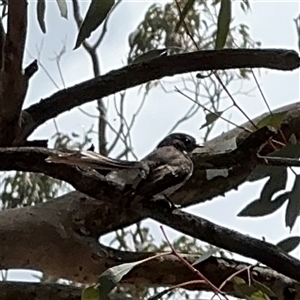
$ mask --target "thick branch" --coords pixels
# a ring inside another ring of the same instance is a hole
[[[87,232],[77,230],[81,215],[86,212],[87,207],[97,208],[97,201],[81,195],[79,203],[76,199],[75,192],[68,199],[63,197],[54,201],[25,208],[9,210],[1,212],[0,233],[0,240],[2,244],[0,248],[0,269],[21,268],[39,270],[56,277],[69,279],[78,282],[94,283],[104,270],[117,264],[140,260],[153,255],[155,253],[143,253],[119,251],[100,245],[97,239],[89,237]],[[122,282],[124,284],[139,284],[143,286],[159,286],[164,285],[168,286],[195,279],[194,275],[172,254],[159,259],[151,261],[136,268],[126,276]],[[221,259],[213,257],[195,267],[202,272],[215,284],[219,286],[226,278],[237,271],[250,266],[244,263],[227,259]],[[269,287],[281,296],[286,288],[291,287],[299,290],[300,286],[293,281],[269,269],[259,267],[254,269],[253,277]],[[183,255],[191,264],[197,259],[199,255]],[[235,294],[232,285],[228,283],[223,290],[230,294]],[[188,287],[197,290],[209,290],[206,285]],[[244,272],[239,275],[246,280],[248,274]]]
[[[70,183],[74,188],[82,192],[93,196],[100,199],[107,199],[106,195],[110,195],[111,198],[121,196],[116,187],[106,181],[105,177],[101,175],[97,172],[91,169],[84,170],[67,165],[46,163],[45,159],[49,156],[54,154],[58,151],[41,148],[19,147],[21,148],[0,148],[0,170],[6,171],[11,170],[30,172],[42,173]]]
[[[267,49],[263,50],[243,49],[226,49],[214,51],[202,51],[162,57],[156,58],[147,62],[132,65],[116,70],[110,72],[106,74],[60,91],[36,104],[31,106],[25,110],[31,117],[31,121],[23,128],[21,139],[26,139],[35,129],[46,121],[57,116],[62,113],[85,103],[102,98],[126,89],[154,80],[160,79],[166,76],[172,76],[189,72],[221,69],[244,68],[267,68],[285,70],[293,70],[299,67],[299,55],[294,51],[289,50]]]
[[[124,208],[122,204],[122,195],[116,186],[112,186],[99,174],[91,171],[83,170],[64,165],[53,165],[45,162],[45,158],[54,151],[45,149],[11,148],[0,150],[0,170],[15,170],[41,172],[69,182],[80,191],[96,196],[97,200],[76,192],[47,203],[43,203],[35,206],[1,212],[0,232],[0,242],[6,247],[0,247],[0,262],[6,262],[1,268],[29,268],[43,270],[58,277],[71,278],[76,281],[93,281],[104,269],[117,263],[135,260],[132,255],[123,255],[118,252],[113,252],[98,244],[98,236],[111,231],[131,224],[151,215],[152,211],[142,214],[143,210],[136,206]],[[176,201],[185,205],[198,202],[226,191],[244,182],[253,169],[259,162],[255,157],[256,150],[265,140],[268,136],[263,136],[264,129],[245,138],[243,131],[237,136],[238,148],[231,153],[217,154],[209,153],[205,156],[195,155],[194,160],[196,169],[190,183],[183,187],[175,196]],[[287,137],[294,133],[299,138],[300,107],[297,105],[290,108],[282,127],[282,133]],[[213,180],[207,180],[205,174],[205,167],[205,163],[218,168],[226,166],[227,162],[234,169],[227,178],[217,178]],[[218,240],[224,240],[224,236],[214,232],[214,238]],[[211,234],[210,227],[206,230]]]
[[[0,299],[5,300],[13,299],[16,300],[39,300],[43,299],[52,300],[81,300],[81,289],[77,287],[73,287],[68,285],[56,284],[50,284],[22,282],[18,282],[0,281]]]
[[[300,282],[300,261],[273,245],[264,241],[249,237],[237,232],[215,224],[197,216],[177,210],[173,212],[164,207],[159,207],[150,203],[146,203],[143,210],[145,216],[151,216],[152,218],[181,232],[221,248],[252,258],[264,264],[282,274]]]
[[[0,146],[7,146],[11,145],[17,135],[20,128],[19,120],[28,85],[27,79],[22,72],[22,65],[25,45],[27,26],[27,0],[22,0],[18,1],[8,1],[8,24],[7,33],[5,41],[4,54],[4,69],[2,75],[2,84],[0,112],[0,126],[1,130],[0,137]]]
[[[4,281],[0,282],[0,296],[1,300],[37,300],[41,299],[54,300],[81,300],[81,289],[77,287],[52,283],[10,282]],[[134,283],[133,275],[138,276],[139,284],[144,286],[150,282],[150,286],[161,286],[162,282],[166,285],[172,285],[194,279],[192,275],[176,261],[172,264],[162,261],[159,266],[160,272],[152,272],[152,268],[157,264],[153,264],[146,266],[149,268],[147,272],[130,272],[136,274],[129,274],[126,280],[123,280],[123,286],[130,282]],[[269,287],[277,296],[279,300],[283,300],[289,295],[294,296],[290,299],[298,299],[300,292],[300,284],[297,283],[283,276],[264,268],[257,268],[254,276],[256,280]],[[212,280],[215,285],[219,286],[226,277],[239,270],[250,266],[236,261],[212,258],[202,264],[199,270]],[[110,294],[108,300],[136,300],[119,294]],[[236,296],[232,283],[224,285],[223,291],[227,294]],[[200,284],[202,285],[187,286],[186,288],[193,290],[209,291],[208,285]],[[174,269],[178,269],[176,279],[170,280],[171,277],[167,275],[171,270],[163,268],[168,266]],[[152,274],[162,276],[166,275],[165,281],[162,277],[156,282],[150,278]],[[247,281],[246,272],[242,272],[239,276],[243,278]]]

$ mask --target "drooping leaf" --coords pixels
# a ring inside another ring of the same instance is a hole
[[[281,190],[285,189],[287,180],[287,169],[285,168],[277,168],[279,169],[274,169],[274,171],[267,182],[266,183],[263,188],[260,195],[260,200],[263,202],[269,202],[272,200],[272,196],[277,192]]]
[[[216,36],[215,49],[222,49],[224,46],[226,42],[227,36],[228,36],[231,19],[231,0],[221,0],[220,10],[218,15],[217,32]]]
[[[195,0],[188,0],[181,13],[180,18],[178,22],[175,27],[175,33],[178,32],[178,31],[180,27],[183,23],[185,18],[187,15],[190,9],[192,9],[193,6],[195,2]]]
[[[203,128],[208,126],[212,124],[222,115],[223,111],[218,111],[220,112],[214,112],[213,114],[213,112],[206,114],[205,118],[206,120],[206,121],[202,126],[201,124],[200,131]]]
[[[260,282],[254,279],[252,279],[252,282],[255,287],[259,290],[273,299],[273,298],[277,298],[276,294],[268,287]]]
[[[212,248],[205,252],[192,264],[193,266],[198,264],[206,260],[213,255],[217,253],[220,249],[221,248],[216,247],[212,247]]]
[[[151,50],[135,58],[130,64],[135,64],[147,61],[152,59],[155,58],[166,55],[167,54],[166,50],[168,49],[163,48],[165,49],[157,49]]]
[[[277,243],[276,246],[280,247],[283,250],[288,253],[292,251],[296,248],[297,248],[300,243],[300,236],[294,236],[285,239]]]
[[[233,283],[235,292],[237,297],[244,298],[248,300],[270,300],[270,296],[272,299],[276,299],[276,295],[267,287],[259,282],[255,280],[251,280],[252,284],[250,285],[245,282],[242,278],[236,276],[232,279]]]
[[[67,7],[66,0],[56,0],[58,6],[60,11],[61,16],[66,19],[68,18],[68,11]]]
[[[134,267],[145,262],[155,258],[157,256],[154,256],[149,258],[142,260],[130,263],[125,263],[108,269],[101,274],[98,281],[99,285],[100,300],[101,299],[106,299],[108,295],[122,279],[125,275],[131,271]]]
[[[95,285],[91,286],[90,286],[82,291],[81,299],[84,300],[100,300],[100,295],[98,287]]]
[[[115,0],[92,0],[92,1],[89,7],[86,15],[81,27],[80,28],[74,49],[78,48],[84,40],[90,36],[92,32],[100,26],[104,21],[109,13],[115,2]]]
[[[254,292],[258,291],[258,289],[257,288],[253,286],[249,286],[242,278],[235,276],[232,281],[233,281],[234,289],[236,293],[236,296],[239,297],[246,298],[251,296]]]
[[[300,214],[300,175],[295,176],[295,181],[292,190],[291,190],[286,212],[285,220],[286,226],[292,229],[295,224],[296,220]]]
[[[287,112],[277,112],[279,113],[274,113],[267,116],[261,120],[256,124],[257,128],[259,129],[265,126],[270,126],[276,129],[278,129],[282,123],[285,117]]]
[[[45,0],[38,0],[36,8],[37,10],[37,17],[39,25],[43,33],[46,33],[45,18],[45,11],[46,7]]]
[[[254,292],[248,297],[245,297],[249,300],[270,300],[270,297],[266,294],[259,290],[258,290]]]
[[[264,216],[272,213],[279,209],[289,197],[290,192],[283,193],[285,194],[280,195],[270,202],[265,202],[260,200],[262,199],[257,199],[252,202],[249,204],[238,213],[239,218],[240,217],[251,217]]]

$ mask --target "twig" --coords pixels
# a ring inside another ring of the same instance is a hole
[[[201,272],[196,269],[190,264],[182,257],[179,255],[173,246],[170,242],[163,228],[163,226],[160,226],[160,228],[168,244],[172,251],[173,256],[174,255],[188,268],[198,277],[202,280],[206,282],[208,286],[210,286],[215,294],[217,294],[221,300],[220,294],[224,296],[224,298],[228,300],[227,296],[222,294],[224,293],[223,292],[219,290],[216,286],[205,277]]]

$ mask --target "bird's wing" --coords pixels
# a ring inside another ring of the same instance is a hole
[[[136,161],[124,161],[116,159],[109,158],[91,151],[72,151],[74,152],[53,154],[46,159],[47,162],[52,163],[66,164],[76,166],[89,167],[94,169],[109,170],[132,169],[145,169],[145,163]]]
[[[185,183],[193,173],[193,163],[189,157],[183,153],[172,146],[168,146],[164,147],[158,148],[157,149],[145,157],[142,161],[148,161],[148,163],[150,170],[149,174],[145,180],[140,182],[137,188],[137,194],[147,195],[151,194],[152,195],[163,193],[167,195],[171,195],[173,193]]]

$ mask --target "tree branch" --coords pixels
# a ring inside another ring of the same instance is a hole
[[[30,115],[30,122],[26,124],[19,139],[25,139],[39,126],[48,120],[57,116],[62,113],[85,103],[102,98],[126,89],[154,80],[160,79],[166,76],[172,76],[189,72],[221,69],[244,68],[265,68],[285,70],[293,70],[299,67],[300,60],[298,54],[294,51],[288,50],[268,49],[262,50],[254,49],[225,49],[221,50],[199,51],[195,52],[155,58],[149,61],[131,65],[115,70],[91,80],[86,81],[69,88],[60,91],[34,105],[31,106],[24,111]]]
[[[67,182],[71,184],[76,189],[82,192],[93,196],[99,199],[108,199],[106,195],[110,195],[111,199],[115,197],[120,197],[120,190],[118,190],[116,185],[111,182],[106,181],[105,177],[94,170],[90,169],[86,169],[86,170],[71,166],[62,164],[54,164],[48,163],[44,160],[49,156],[57,153],[58,151],[41,148],[20,147],[18,148],[0,148],[0,170],[6,171],[11,170],[30,172],[42,173]]]
[[[41,299],[56,300],[81,300],[81,289],[77,287],[52,283],[11,282],[5,281],[0,282],[0,296],[1,300],[37,300]],[[134,276],[138,277],[139,285],[148,286],[154,286],[163,284],[169,286],[192,280],[195,277],[175,259],[169,256],[167,259],[163,259],[159,262],[151,262],[137,268],[126,277],[121,283],[126,286],[126,284],[137,284],[134,280]],[[298,299],[300,292],[300,284],[266,268],[258,267],[254,273],[254,278],[271,289],[277,296],[279,300],[284,300],[287,294],[292,294],[294,299]],[[217,287],[229,276],[238,271],[249,267],[249,265],[241,262],[227,259],[218,259],[212,257],[195,268],[210,278]],[[232,284],[230,281],[222,290],[228,295],[237,296]],[[185,287],[190,290],[209,291],[208,285],[203,284]],[[132,298],[126,298],[126,296],[113,294],[109,295],[109,300],[135,300]],[[247,276],[246,272],[242,272],[238,275],[247,282]],[[190,262],[196,258],[192,259],[187,256],[185,258]],[[174,275],[170,276],[172,270]],[[158,275],[157,267],[160,271]]]
[[[188,235],[226,250],[231,251],[256,260],[266,265],[279,273],[289,277],[297,281],[300,281],[300,261],[293,257],[274,245],[264,241],[249,237],[237,232],[215,224],[207,220],[185,212],[177,210],[173,211],[163,206],[158,207],[155,203],[147,202],[149,203],[144,203],[143,212],[145,216],[150,216],[155,220],[171,227],[172,228]]]
[[[7,32],[4,49],[4,69],[1,80],[3,81],[1,94],[0,117],[0,126],[1,130],[0,137],[0,146],[10,146],[18,134],[20,129],[19,120],[28,85],[28,79],[23,75],[22,66],[25,45],[27,26],[27,0],[21,0],[19,1],[8,1],[8,19]]]
[[[152,217],[153,210],[143,210],[141,204],[124,208],[121,190],[107,182],[103,176],[90,170],[81,170],[67,165],[51,164],[45,162],[45,158],[56,151],[46,149],[24,148],[6,148],[0,150],[0,170],[15,170],[41,172],[68,182],[77,189],[97,198],[97,200],[77,192],[72,193],[50,202],[13,210],[8,210],[1,212],[0,233],[0,242],[5,240],[4,247],[0,247],[0,263],[6,262],[0,268],[30,268],[46,271],[54,276],[70,278],[76,281],[93,281],[104,269],[117,263],[133,260],[133,256],[120,256],[120,254],[98,244],[98,236],[137,222],[146,217]],[[245,181],[253,169],[260,163],[256,155],[258,147],[265,151],[275,151],[267,146],[261,147],[270,135],[275,134],[264,128],[249,135],[249,131],[236,133],[238,148],[229,153],[217,154],[210,150],[205,154],[195,154],[193,158],[195,165],[195,173],[189,182],[173,196],[176,202],[188,205],[204,201],[238,186]],[[287,106],[288,110],[280,131],[287,139],[293,132],[299,140],[300,104]],[[217,168],[231,167],[228,177],[207,180],[205,172],[207,167]],[[213,239],[224,240],[223,232],[219,235],[214,231]],[[250,250],[243,250],[242,254],[247,255]],[[234,249],[239,252],[235,239]],[[254,252],[257,253],[257,244],[255,244]],[[279,138],[277,132],[273,138]],[[13,228],[5,224],[14,224]],[[279,258],[282,259],[282,255],[279,251]],[[290,267],[291,261],[286,258]],[[198,238],[202,238],[204,230]],[[219,143],[225,142],[220,138]],[[82,266],[78,271],[77,266]],[[19,237],[16,242],[15,236]]]

